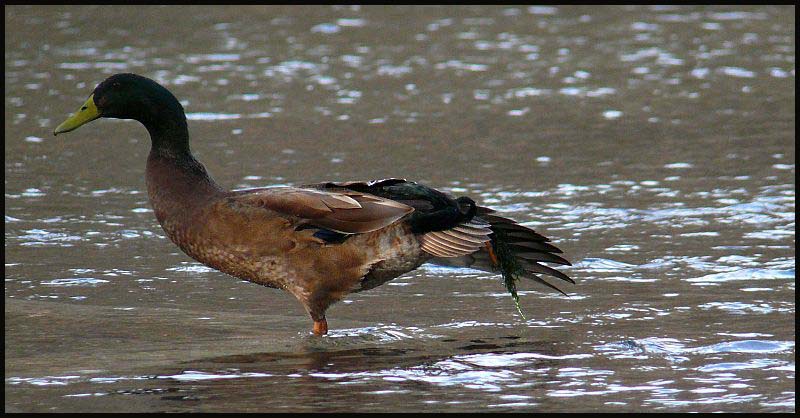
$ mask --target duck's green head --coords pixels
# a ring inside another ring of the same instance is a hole
[[[98,118],[134,119],[148,126],[165,119],[176,118],[185,118],[182,107],[176,98],[165,88],[149,78],[129,73],[124,73],[111,76],[99,84],[80,109],[61,124],[54,131],[54,135],[71,131]]]

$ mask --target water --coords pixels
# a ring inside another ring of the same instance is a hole
[[[397,7],[10,7],[5,8],[5,377],[6,411],[659,411],[795,411],[795,7]],[[194,263],[164,237],[147,202],[143,176],[149,144],[144,128],[133,122],[102,120],[56,139],[50,133],[108,75],[128,71],[150,76],[169,87],[187,108],[194,151],[220,183],[231,188],[401,176],[477,199],[551,237],[575,266],[564,270],[578,281],[564,297],[531,283],[520,283],[522,319],[497,275],[427,265],[378,288],[351,296],[328,311],[331,333],[322,339],[308,335],[310,320],[290,295],[237,280]]]

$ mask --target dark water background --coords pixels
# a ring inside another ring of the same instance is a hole
[[[5,7],[5,410],[14,411],[795,411],[795,7],[326,7]],[[195,153],[221,184],[232,188],[400,176],[474,198],[548,235],[575,265],[565,270],[578,281],[565,297],[531,283],[520,283],[523,320],[495,274],[426,266],[374,290],[351,296],[328,311],[331,333],[322,339],[308,336],[310,321],[290,295],[237,280],[194,263],[163,236],[147,201],[143,174],[150,139],[137,122],[102,120],[55,139],[51,130],[81,104],[99,81],[116,72],[135,72],[159,80],[179,97],[187,110]]]

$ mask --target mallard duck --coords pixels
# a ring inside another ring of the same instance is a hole
[[[454,198],[433,188],[411,181],[394,178],[372,181],[330,182],[303,185],[298,187],[270,187],[228,191],[219,185],[190,151],[187,121],[183,107],[171,92],[151,79],[133,74],[116,74],[100,83],[79,110],[54,130],[55,135],[71,131],[98,118],[134,119],[144,125],[152,140],[146,168],[147,191],[155,215],[167,236],[191,258],[229,275],[272,288],[284,289],[296,297],[311,317],[313,334],[327,334],[326,309],[349,293],[371,289],[429,262],[501,272],[516,299],[513,283],[519,277],[525,277],[561,291],[537,275],[544,274],[574,283],[566,274],[540,263],[570,264],[544,236],[464,197]]]

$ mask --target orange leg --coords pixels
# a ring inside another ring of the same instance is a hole
[[[497,267],[499,263],[496,255],[494,251],[493,250],[491,243],[487,241],[485,244],[485,247],[488,253],[493,266],[493,267]]]
[[[328,326],[327,323],[326,318],[323,317],[322,319],[318,320],[314,320],[313,329],[313,333],[316,335],[323,335],[327,334],[328,330]]]

